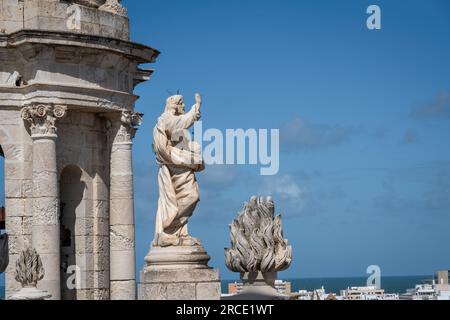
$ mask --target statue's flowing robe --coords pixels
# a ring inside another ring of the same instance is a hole
[[[188,237],[187,223],[200,199],[198,185],[194,174],[203,164],[201,158],[201,154],[196,154],[189,150],[180,149],[173,140],[173,136],[183,130],[189,129],[200,117],[199,108],[194,106],[191,111],[183,115],[178,116],[174,115],[169,112],[165,112],[159,119],[154,131],[154,149],[158,163],[160,167],[158,178],[159,188],[159,196],[154,245],[159,246],[164,246],[166,240],[173,243],[183,237]]]

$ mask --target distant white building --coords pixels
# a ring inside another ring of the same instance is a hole
[[[416,285],[415,288],[407,290],[405,294],[400,295],[400,300],[450,300],[449,271],[438,271],[435,276],[433,280]]]
[[[435,300],[437,299],[437,295],[435,291],[434,285],[430,284],[418,284],[412,289],[408,289],[406,293],[401,295],[400,294],[400,299],[403,300]]]
[[[344,300],[385,300],[386,297],[384,289],[378,289],[372,285],[367,287],[350,287],[344,290],[341,290],[341,295]],[[388,295],[388,298],[395,298],[391,295]]]
[[[290,282],[285,281],[281,280],[276,280],[275,283],[275,288],[279,294],[287,295],[291,294],[292,290],[292,286]],[[233,295],[242,293],[243,287],[244,289],[244,284],[241,282],[233,282],[235,283],[230,283],[228,286],[228,295]]]
[[[359,300],[399,300],[399,294],[386,294],[383,289],[378,289],[375,287],[350,287],[344,290],[341,290],[341,294],[337,295],[333,293],[327,293],[323,286],[322,288],[313,291],[301,290],[297,293],[299,300]]]
[[[301,290],[297,291],[298,300],[343,300],[335,294],[331,293],[326,293],[326,291],[324,287],[319,288],[321,289],[317,289],[313,291]]]

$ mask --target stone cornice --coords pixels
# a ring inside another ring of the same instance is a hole
[[[154,63],[159,55],[159,51],[150,47],[140,44],[118,39],[99,36],[59,31],[29,30],[21,30],[10,34],[0,34],[0,48],[5,48],[18,47],[29,44],[39,44],[43,45],[80,47],[111,52],[125,56],[137,61],[138,64],[149,63]]]

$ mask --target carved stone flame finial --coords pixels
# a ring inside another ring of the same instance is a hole
[[[250,202],[245,204],[243,209],[231,225],[231,249],[225,249],[225,259],[226,265],[232,272],[248,273],[261,272],[262,274],[279,272],[285,270],[290,266],[292,259],[292,248],[283,237],[281,214],[275,218],[274,211],[274,203],[271,197],[266,199],[253,197]]]
[[[44,278],[45,273],[41,259],[37,252],[34,248],[30,247],[23,251],[22,251],[16,263],[15,279],[21,284],[23,288],[30,287],[37,287],[37,283]]]
[[[15,278],[21,285],[22,289],[11,297],[8,300],[44,300],[53,297],[50,293],[37,289],[38,282],[44,278],[45,274],[43,264],[39,255],[34,248],[29,247],[21,252],[19,257],[16,263]]]

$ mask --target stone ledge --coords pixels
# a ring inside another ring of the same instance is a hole
[[[120,111],[124,109],[133,110],[135,101],[139,98],[132,94],[124,92],[116,91],[100,88],[93,88],[87,87],[52,84],[31,84],[27,86],[14,88],[4,87],[0,86],[0,106],[7,105],[11,107],[21,108],[25,105],[34,103],[47,104],[62,104],[70,107],[75,106],[81,110],[96,112],[100,110],[107,112],[111,110]]]
[[[29,43],[34,44],[43,44],[58,45],[73,46],[110,51],[133,57],[139,64],[146,63],[154,63],[159,55],[159,51],[148,46],[143,45],[124,40],[113,38],[94,35],[71,33],[72,32],[24,29],[10,34],[0,34],[0,47],[10,48]]]
[[[147,284],[162,283],[169,283],[178,282],[183,283],[196,282],[196,283],[220,281],[219,271],[216,269],[209,268],[211,269],[191,269],[169,270],[150,271],[146,270],[141,270],[140,277],[141,283]]]

